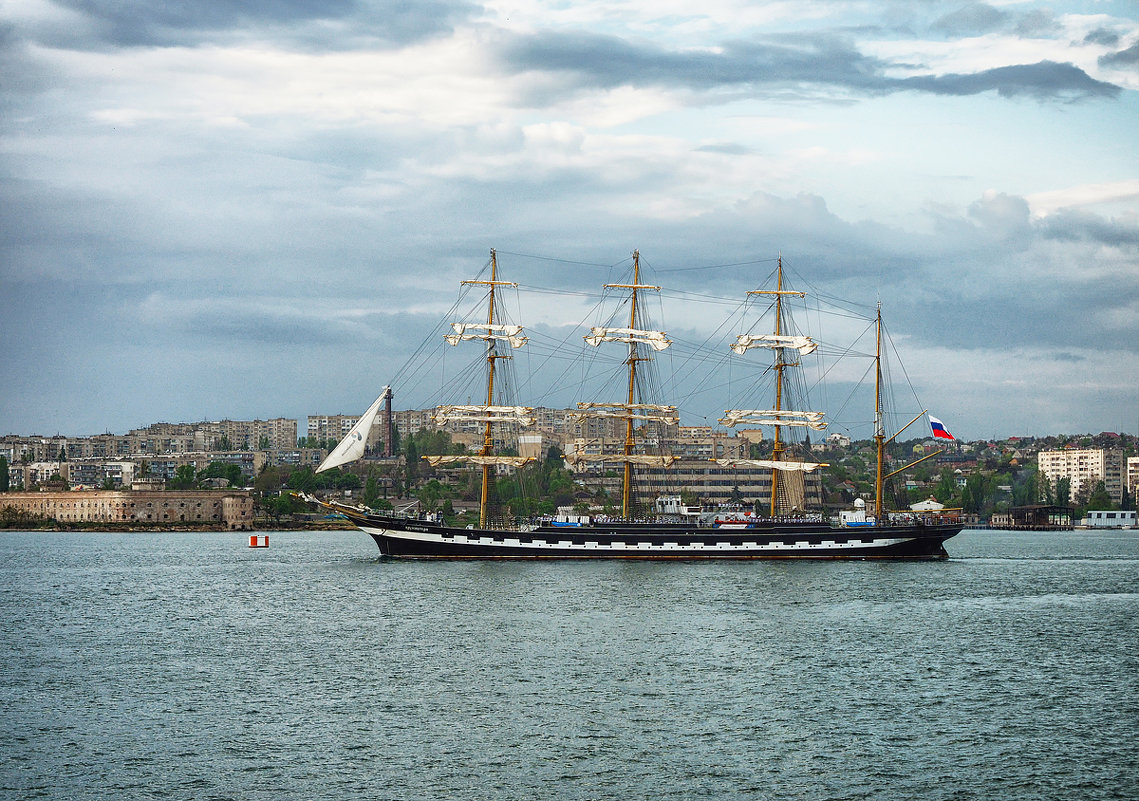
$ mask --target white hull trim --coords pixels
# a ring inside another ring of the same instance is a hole
[[[885,548],[910,541],[914,538],[881,538],[853,540],[838,542],[827,540],[815,543],[804,541],[779,541],[764,543],[753,541],[679,544],[672,542],[629,542],[615,541],[611,543],[590,542],[574,543],[567,540],[545,540],[537,539],[523,543],[516,537],[493,538],[488,536],[468,536],[460,534],[445,538],[435,533],[397,530],[368,526],[359,526],[363,531],[372,535],[426,543],[515,549],[522,548],[539,552],[546,550],[597,552],[630,554],[645,553],[691,553],[776,552],[803,552]]]

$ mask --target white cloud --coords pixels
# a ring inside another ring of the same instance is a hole
[[[1042,217],[1064,208],[1075,208],[1127,201],[1139,206],[1139,178],[1120,181],[1081,185],[1031,194],[1026,198],[1030,205],[1034,217]]]

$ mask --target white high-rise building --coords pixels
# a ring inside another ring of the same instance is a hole
[[[1059,479],[1068,478],[1070,483],[1070,496],[1073,502],[1079,496],[1093,491],[1097,482],[1103,481],[1107,492],[1117,503],[1122,499],[1123,485],[1123,458],[1121,450],[1091,449],[1043,451],[1038,454],[1038,463],[1040,471],[1054,486]]]

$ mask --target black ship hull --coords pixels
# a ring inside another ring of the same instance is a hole
[[[671,559],[694,560],[721,559],[897,559],[935,560],[948,558],[943,543],[963,529],[963,523],[936,520],[866,527],[834,527],[822,522],[780,521],[761,522],[748,528],[708,527],[674,523],[597,523],[579,526],[542,525],[526,531],[458,528],[427,520],[371,514],[336,506],[336,510],[373,538],[383,556],[392,558],[507,559]]]

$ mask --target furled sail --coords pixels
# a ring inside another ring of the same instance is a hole
[[[584,412],[578,418],[583,419],[590,417],[605,417],[621,419],[632,419],[662,422],[675,425],[679,423],[679,416],[675,406],[671,406],[652,404],[632,404],[593,402],[580,402],[576,405]]]
[[[487,455],[459,454],[457,455],[435,455],[422,457],[432,466],[438,466],[442,464],[450,464],[458,462],[466,462],[479,465],[508,465],[518,467],[522,466],[531,461],[535,461],[534,457]]]
[[[669,347],[671,343],[665,332],[625,328],[592,327],[590,335],[584,336],[584,341],[593,346],[597,346],[602,342],[645,343],[657,351],[661,351]]]
[[[769,334],[756,335],[739,334],[736,342],[730,346],[734,352],[741,355],[751,348],[767,348],[771,349],[786,348],[797,349],[801,355],[807,355],[817,350],[817,344],[810,337],[798,335],[788,336]]]
[[[824,413],[809,411],[773,410],[725,410],[725,417],[718,419],[721,424],[731,427],[741,424],[807,427],[816,430],[825,430],[827,424],[821,421]]]
[[[760,460],[750,459],[733,459],[721,458],[712,460],[723,467],[743,466],[773,469],[788,472],[801,472],[808,473],[820,468],[830,466],[826,463],[819,463],[792,461]]]
[[[573,453],[564,455],[564,460],[569,463],[574,464],[585,462],[602,462],[623,463],[659,467],[669,467],[679,458],[671,455],[648,455],[634,454],[630,455],[618,454],[592,454]]]
[[[444,340],[455,347],[463,340],[499,340],[508,342],[515,349],[522,347],[528,341],[527,337],[520,335],[524,327],[514,324],[456,323],[451,323],[454,333],[444,335]]]
[[[375,419],[387,395],[387,389],[378,397],[340,443],[329,454],[314,471],[318,473],[359,459],[364,453],[368,436]]]
[[[514,423],[525,426],[533,425],[536,420],[533,407],[513,406],[473,405],[443,405],[437,407],[432,419],[438,424],[453,422]]]

